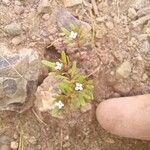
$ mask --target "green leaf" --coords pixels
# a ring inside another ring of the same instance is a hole
[[[71,23],[70,26],[72,31],[76,31],[78,27],[75,25]]]
[[[87,79],[86,84],[91,85],[93,85],[93,80],[88,80]]]
[[[93,92],[90,90],[85,89],[84,91],[86,95],[90,96],[91,100],[95,99],[93,97]]]
[[[68,67],[70,64],[70,60],[68,56],[67,57],[67,63]]]
[[[61,59],[64,64],[67,64],[67,57],[65,52],[63,50],[61,53]]]
[[[79,75],[76,80],[77,80],[77,82],[81,83],[85,80],[85,76],[83,75]]]
[[[48,67],[53,68],[55,68],[55,63],[45,60],[42,60],[42,64],[43,64]]]
[[[68,36],[70,35],[70,33],[66,28],[62,27],[61,29],[64,34]]]
[[[60,75],[56,75],[56,77],[60,79],[65,79],[63,80],[67,79],[65,80],[69,79],[65,76]]]
[[[74,77],[76,73],[76,62],[73,62],[73,64],[71,70],[71,77]]]
[[[55,108],[51,110],[51,114],[53,117],[57,117],[60,111],[58,107],[55,107]]]
[[[85,106],[85,102],[84,98],[80,93],[79,96],[80,106]]]
[[[82,96],[87,100],[91,99],[91,96],[90,95],[85,93],[86,92],[82,92]]]
[[[72,84],[67,82],[63,82],[58,84],[60,89],[63,90],[67,91],[71,91],[72,90],[71,86],[72,88]]]
[[[83,30],[84,31],[82,26],[81,25],[78,31],[78,33],[82,38],[83,34]]]
[[[80,107],[80,102],[78,97],[74,95],[74,96],[71,97],[71,101],[72,105],[76,107]]]

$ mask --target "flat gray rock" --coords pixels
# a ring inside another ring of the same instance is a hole
[[[22,111],[27,108],[25,108],[26,103],[30,104],[33,102],[34,96],[35,91],[36,91],[39,73],[40,67],[39,59],[37,52],[31,49],[25,49],[27,48],[22,49],[17,53],[13,54],[10,52],[3,54],[3,48],[5,47],[0,47],[0,111],[3,110]]]
[[[4,30],[8,35],[12,36],[16,36],[21,34],[22,33],[22,29],[20,24],[13,22],[5,26]]]
[[[63,28],[62,27],[67,29],[70,30],[70,25],[73,24],[80,27],[81,26],[82,26],[85,32],[88,33],[89,33],[90,29],[91,31],[91,26],[87,23],[80,20],[79,20],[73,16],[70,12],[63,8],[61,8],[59,7],[55,9],[53,13],[54,18],[53,16],[53,18],[57,20],[55,20],[59,28]]]

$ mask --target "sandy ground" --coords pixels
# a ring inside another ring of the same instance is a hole
[[[97,3],[98,14],[96,14],[94,10],[90,17],[88,10],[92,7],[88,3],[67,8],[75,17],[84,21],[94,26],[96,34],[89,53],[89,60],[80,61],[79,67],[85,71],[94,81],[95,86],[94,95],[95,100],[91,103],[92,107],[90,111],[83,113],[76,111],[72,113],[63,120],[53,118],[47,113],[37,115],[42,118],[43,122],[35,115],[36,110],[33,107],[22,114],[11,112],[0,112],[0,146],[5,145],[9,145],[4,149],[6,150],[10,148],[10,141],[17,141],[19,144],[19,139],[21,139],[24,146],[24,150],[111,150],[146,150],[150,149],[150,145],[148,141],[143,141],[118,137],[110,134],[103,130],[99,125],[95,117],[95,110],[98,103],[109,98],[129,96],[150,93],[150,43],[149,39],[150,31],[150,21],[147,20],[134,28],[133,25],[141,16],[137,12],[145,6],[142,2],[137,5],[138,1],[130,0],[122,0],[121,2],[117,0],[100,0],[95,2]],[[44,56],[45,48],[61,36],[60,32],[57,27],[53,22],[52,12],[55,10],[55,6],[60,5],[64,7],[62,1],[51,1],[51,6],[49,10],[41,14],[38,14],[39,0],[0,0],[0,43],[5,43],[13,52],[25,47],[35,49],[42,57]],[[15,22],[21,25],[23,31],[17,36],[11,36],[4,32],[5,27],[12,22]],[[118,73],[118,71],[125,62],[126,66],[122,69],[127,68],[127,74]],[[55,42],[54,46],[57,49],[63,43],[59,42]],[[53,58],[56,59],[55,57],[56,53],[54,53]],[[150,5],[146,3],[145,7]],[[146,14],[141,15],[145,16],[149,14]]]

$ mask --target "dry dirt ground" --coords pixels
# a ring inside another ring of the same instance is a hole
[[[144,7],[150,7],[148,3],[144,6],[144,1],[136,0],[96,0],[97,5],[93,12],[92,3],[86,3],[67,8],[75,17],[88,23],[95,28],[96,34],[89,55],[90,59],[81,62],[79,66],[85,70],[87,74],[91,76],[94,80],[95,84],[94,96],[95,100],[92,104],[92,109],[86,113],[74,112],[64,120],[57,119],[53,118],[47,113],[37,115],[42,118],[43,122],[36,116],[34,108],[27,111],[22,114],[11,112],[0,112],[0,145],[2,150],[9,150],[11,141],[23,142],[24,150],[150,150],[150,143],[146,141],[137,140],[117,137],[108,133],[101,128],[95,118],[95,108],[98,103],[109,98],[136,95],[150,93],[150,43],[149,39],[150,33],[150,21],[147,20],[134,28],[133,24],[143,15],[136,13]],[[46,47],[60,37],[61,35],[56,26],[52,22],[51,14],[55,8],[54,6],[59,5],[63,6],[62,0],[50,0],[51,6],[50,10],[43,14],[38,14],[37,9],[39,5],[39,0],[0,0],[0,43],[4,43],[11,49],[15,51],[23,47],[32,48],[39,52],[42,58]],[[19,36],[10,36],[3,31],[6,26],[13,22],[20,23],[23,31],[17,35]],[[122,68],[123,63],[124,65],[125,72],[121,73],[117,70]],[[54,46],[57,48],[62,43],[55,42]],[[88,12],[91,8],[93,16]]]

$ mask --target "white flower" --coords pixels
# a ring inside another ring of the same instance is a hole
[[[65,106],[64,105],[62,102],[63,101],[57,101],[59,102],[55,102],[54,106],[59,108],[60,109]]]
[[[58,62],[56,62],[55,70],[56,69],[57,70],[61,70],[63,65],[62,63]]]
[[[76,83],[75,90],[80,91],[84,90],[83,89],[83,85],[79,83]]]
[[[77,37],[78,33],[73,31],[72,30],[69,36],[69,38],[75,39]]]

